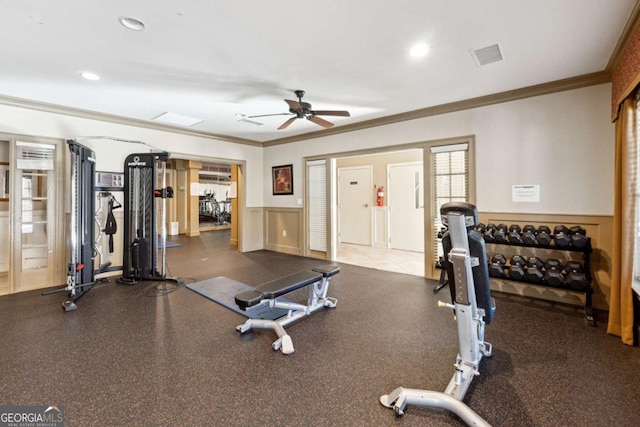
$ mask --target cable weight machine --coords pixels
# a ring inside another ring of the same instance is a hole
[[[182,282],[181,279],[166,278],[166,198],[173,198],[173,189],[166,186],[166,163],[170,154],[166,152],[159,153],[142,153],[129,155],[124,161],[124,208],[125,214],[124,225],[123,273],[120,283],[133,285],[141,280]],[[158,172],[160,172],[160,189],[156,188],[158,181]],[[158,235],[158,220],[160,228],[160,234]]]
[[[62,306],[65,312],[73,311],[77,309],[76,301],[85,294],[90,291],[95,283],[95,274],[93,265],[95,254],[94,248],[95,230],[94,226],[95,204],[94,192],[95,182],[95,155],[93,151],[73,140],[67,140],[70,153],[71,186],[70,199],[70,256],[67,277],[67,285],[63,288],[45,292],[41,295],[48,295],[61,292],[69,291],[68,299],[63,302]]]
[[[66,313],[77,309],[75,302],[97,284],[96,274],[123,270],[121,283],[134,284],[139,280],[171,281],[177,284],[183,283],[181,279],[166,278],[166,198],[174,197],[172,188],[166,186],[166,162],[170,154],[163,150],[146,142],[102,136],[86,136],[67,140],[70,152],[70,211],[69,240],[70,252],[66,287],[43,292],[42,296],[69,291],[69,297],[61,304]],[[82,140],[103,140],[144,145],[159,152],[130,155],[125,162],[126,186],[121,185],[122,180],[118,178],[118,184],[105,187],[102,183],[98,186],[98,175],[111,173],[96,173],[96,157],[94,151],[76,141]],[[110,255],[113,251],[113,236],[118,229],[113,211],[121,206],[110,191],[122,191],[123,187],[125,194],[125,239],[123,251],[123,266],[112,266]],[[157,204],[160,204],[160,215],[161,234],[158,242],[156,227]],[[160,189],[156,189],[157,181],[158,163],[161,167],[161,180]],[[144,167],[133,164],[136,156],[145,163]],[[161,260],[158,270],[158,252]],[[96,212],[96,196],[99,202]],[[160,203],[154,203],[155,199],[160,199]],[[95,264],[97,258],[98,264],[96,271]]]

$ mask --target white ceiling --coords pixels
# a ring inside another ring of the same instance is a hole
[[[265,124],[259,126],[238,121],[237,114],[254,115],[288,112],[284,99],[296,99],[293,90],[306,90],[305,100],[320,110],[350,110],[351,117],[323,117],[339,126],[592,73],[604,71],[637,0],[326,0],[314,3],[288,0],[215,1],[211,0],[24,0],[3,2],[0,17],[1,48],[0,95],[147,121],[165,112],[202,119],[192,130],[263,142],[323,130],[308,120],[298,120],[285,130],[276,130],[288,117],[278,116],[256,119]],[[506,60],[478,68],[469,51],[500,42]],[[127,30],[117,21],[120,16],[136,17],[146,24],[145,32]],[[409,48],[420,41],[430,44],[430,54],[418,59],[408,56]],[[90,70],[102,76],[96,83],[80,79],[78,72]]]

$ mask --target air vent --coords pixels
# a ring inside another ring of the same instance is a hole
[[[500,43],[495,43],[495,44],[481,48],[477,49],[471,49],[470,52],[475,62],[478,67],[484,66],[492,63],[504,61],[504,55]]]
[[[29,169],[52,170],[54,169],[54,159],[55,145],[17,141],[16,140],[17,156],[16,168],[21,169]]]
[[[202,119],[188,117],[173,113],[166,112],[152,119],[154,121],[160,122],[168,124],[189,127],[202,122]]]

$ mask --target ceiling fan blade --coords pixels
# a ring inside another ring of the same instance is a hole
[[[315,115],[333,116],[337,116],[350,117],[350,113],[347,111],[326,110],[325,110],[318,110],[310,112]]]
[[[325,128],[330,128],[334,126],[334,124],[318,117],[316,116],[311,116],[307,118],[309,119],[309,120]]]
[[[284,122],[281,126],[276,129],[278,130],[282,130],[287,128],[292,123],[298,118],[296,117],[291,117],[291,118]]]
[[[247,118],[254,118],[265,117],[274,116],[287,115],[291,115],[291,113],[275,113],[273,114],[269,114],[257,115],[247,116]]]
[[[302,113],[303,112],[303,108],[302,107],[299,103],[298,101],[289,100],[285,99],[285,101],[289,106],[291,109],[291,110]]]

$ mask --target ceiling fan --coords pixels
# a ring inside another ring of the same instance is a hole
[[[311,104],[301,101],[306,92],[302,90],[297,90],[293,93],[298,97],[298,101],[284,99],[284,101],[289,105],[289,113],[281,113],[260,115],[248,116],[247,118],[251,119],[261,117],[284,115],[294,115],[277,128],[278,130],[282,130],[288,127],[297,119],[305,118],[325,128],[329,128],[335,125],[334,124],[317,116],[335,116],[350,117],[350,113],[347,111],[331,110],[312,110]]]

